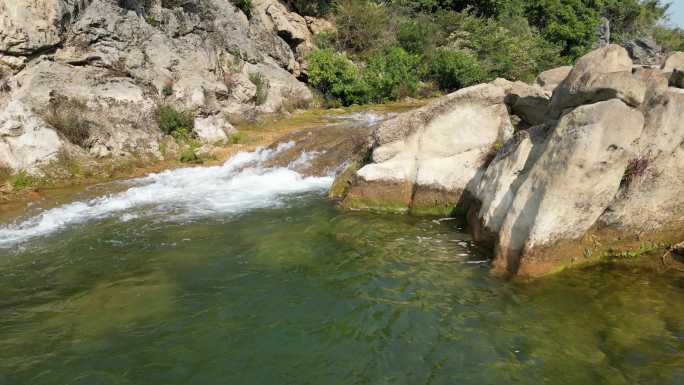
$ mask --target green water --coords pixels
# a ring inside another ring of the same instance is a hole
[[[150,219],[90,221],[8,251],[0,259],[0,385],[94,384],[317,384],[684,384],[684,281],[676,277],[653,276],[624,268],[598,267],[531,282],[505,281],[489,277],[483,256],[455,221],[340,212],[318,194],[295,197],[284,207],[254,210],[243,214],[176,223]]]

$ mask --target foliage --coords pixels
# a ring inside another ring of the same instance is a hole
[[[232,144],[239,144],[244,143],[248,139],[247,135],[243,132],[236,132],[230,136],[229,141]]]
[[[397,32],[397,40],[400,46],[412,54],[424,54],[431,50],[436,44],[437,31],[438,25],[425,18],[415,20],[410,20],[401,24]]]
[[[419,79],[418,78],[417,69],[419,62],[419,57],[408,53],[402,48],[398,47],[393,47],[382,51],[372,56],[363,72],[363,79],[368,86],[370,94],[369,96],[372,101],[379,102],[415,95],[418,88]]]
[[[262,73],[258,72],[254,72],[249,74],[249,78],[252,83],[256,86],[255,103],[257,106],[262,105],[267,101],[268,97],[268,93],[270,88],[270,84],[268,80]]]
[[[70,142],[81,147],[85,147],[91,135],[91,123],[86,119],[87,107],[85,102],[74,98],[70,98],[60,95],[52,95],[50,99],[47,111],[44,117],[45,121]]]
[[[202,163],[202,161],[198,156],[196,153],[196,147],[194,146],[187,146],[181,150],[179,157],[179,161],[183,163]]]
[[[360,53],[377,47],[387,40],[386,36],[390,30],[390,14],[387,8],[383,5],[367,0],[342,0],[337,3],[335,19],[337,28],[337,34],[336,38],[337,42],[342,49],[346,49],[354,53]]]
[[[309,55],[308,59],[309,65],[309,84],[319,91],[328,99],[338,99],[343,105],[362,104],[368,102],[368,95],[369,91],[368,86],[361,78],[359,69],[343,54],[337,53],[329,49],[315,51]]]
[[[425,71],[427,76],[437,82],[441,88],[449,91],[472,85],[482,80],[485,76],[484,72],[476,58],[464,51],[443,48],[436,51],[433,57],[427,62],[429,63]]]
[[[653,29],[652,34],[657,43],[663,47],[665,51],[669,52],[674,51],[684,51],[684,30],[679,28],[669,28],[661,26],[658,26]]]
[[[252,13],[253,5],[251,0],[231,0],[233,4],[245,14],[248,18],[252,18]]]
[[[38,182],[37,178],[33,176],[25,171],[21,171],[9,179],[13,187],[18,190],[28,188],[34,186]]]
[[[157,108],[156,115],[156,119],[160,129],[165,134],[174,136],[178,139],[188,137],[192,134],[194,127],[195,114],[191,111],[179,111],[170,105],[162,105]]]

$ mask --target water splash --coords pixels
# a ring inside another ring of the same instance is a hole
[[[79,223],[118,216],[118,220],[127,221],[146,215],[164,214],[166,220],[178,221],[213,215],[221,215],[244,212],[251,209],[282,206],[284,196],[314,191],[326,191],[333,182],[333,176],[317,177],[304,177],[296,172],[293,168],[311,160],[315,154],[304,153],[288,167],[266,168],[261,164],[275,155],[292,147],[295,143],[287,142],[274,149],[260,149],[253,152],[239,153],[220,166],[187,168],[166,171],[129,181],[133,187],[125,191],[81,202],[75,202],[47,210],[37,215],[0,227],[0,248],[7,248],[37,237],[48,235]]]

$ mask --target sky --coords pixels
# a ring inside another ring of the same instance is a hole
[[[675,25],[684,28],[684,0],[671,0],[672,4],[670,8],[670,22]]]

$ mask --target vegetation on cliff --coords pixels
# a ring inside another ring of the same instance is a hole
[[[321,92],[331,105],[377,102],[408,96],[428,95],[435,90],[449,91],[499,77],[515,80],[529,81],[542,71],[560,65],[569,64],[595,46],[599,37],[598,28],[604,18],[609,19],[612,31],[611,42],[622,43],[639,36],[652,36],[666,51],[684,49],[684,30],[666,26],[669,2],[661,0],[603,0],[597,1],[575,0],[568,1],[552,0],[395,0],[388,1],[356,0],[325,1],[320,0],[315,2],[290,1],[289,5],[296,11],[309,15],[326,15],[335,21],[337,31],[321,33],[316,38],[319,49],[310,55],[310,84]]]

